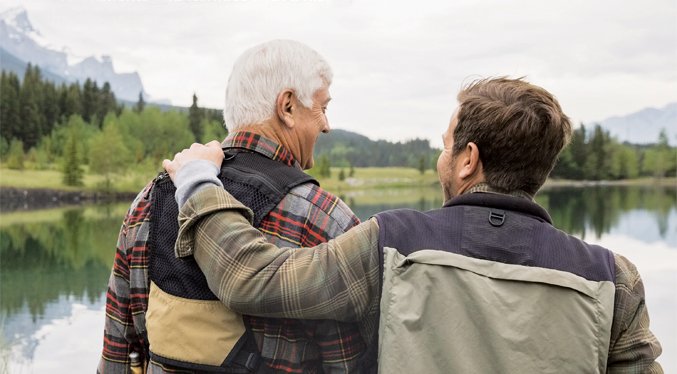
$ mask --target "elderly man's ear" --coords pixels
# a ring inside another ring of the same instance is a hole
[[[276,104],[276,108],[277,114],[282,124],[289,128],[293,128],[295,124],[294,120],[294,116],[296,101],[295,93],[291,90],[287,89],[278,94]]]

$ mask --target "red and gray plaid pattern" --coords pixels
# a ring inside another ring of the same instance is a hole
[[[124,220],[119,236],[107,297],[103,352],[98,371],[102,373],[126,373],[129,365],[129,353],[133,351],[142,352],[143,339],[138,332],[145,330],[145,312],[147,308],[149,285],[147,240],[148,236],[151,183],[137,197]],[[248,317],[266,366],[277,371],[293,373],[340,372],[356,372],[358,368],[358,359],[365,346],[357,325],[328,320],[316,321]],[[293,189],[263,220],[260,229],[271,243],[285,247],[314,246],[337,236],[358,224],[359,220],[339,198],[312,184],[304,184]],[[299,167],[298,163],[287,149],[271,140],[250,132],[237,132],[228,136],[223,143],[223,147],[245,149],[257,152],[293,167]],[[153,370],[168,372],[172,370],[153,365]]]
[[[127,373],[129,365],[129,353],[136,351],[143,355],[145,342],[144,337],[138,332],[145,331],[145,313],[147,309],[149,288],[147,240],[148,236],[150,204],[149,196],[153,183],[149,183],[135,199],[125,217],[119,234],[113,267],[108,286],[104,335],[102,358],[99,363],[98,372],[105,373]]]

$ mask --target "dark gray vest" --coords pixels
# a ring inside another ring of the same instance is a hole
[[[395,248],[400,255],[407,256],[422,250],[437,250],[477,259],[507,264],[552,269],[570,273],[592,281],[606,281],[615,282],[615,266],[613,253],[599,246],[588,244],[553,227],[548,213],[535,203],[526,199],[491,193],[472,193],[459,196],[449,201],[443,208],[424,212],[407,209],[390,210],[376,215],[379,227],[379,250],[381,271],[384,275],[384,248]],[[370,343],[366,366],[374,372],[378,346],[378,337]],[[446,321],[430,321],[431,324],[444,324]],[[446,284],[437,284],[441,291]]]
[[[542,207],[526,199],[491,193],[470,193],[450,200],[443,208],[424,212],[405,209],[387,211],[376,215],[380,230],[379,247],[382,255],[383,247],[399,248],[400,253],[407,255],[421,249],[436,249],[475,258],[510,264],[539,267],[565,271],[593,281],[615,281],[614,254],[602,247],[588,244],[553,227],[550,216]]]

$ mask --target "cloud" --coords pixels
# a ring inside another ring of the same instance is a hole
[[[330,117],[333,126],[358,131],[372,137],[400,140],[419,136],[431,139],[435,145],[456,105],[455,96],[459,87],[473,77],[495,75],[525,76],[554,93],[573,120],[586,122],[624,114],[650,106],[659,107],[677,99],[677,32],[674,25],[677,3],[671,0],[660,0],[649,3],[604,0],[598,1],[448,1],[322,0],[175,1],[161,0],[129,1],[35,0],[25,5],[36,28],[55,45],[65,45],[80,55],[111,54],[118,70],[138,70],[148,92],[155,97],[169,98],[176,104],[189,105],[192,93],[196,91],[202,105],[222,108],[225,84],[233,62],[243,50],[255,44],[274,38],[290,38],[305,42],[327,57],[335,70]]]

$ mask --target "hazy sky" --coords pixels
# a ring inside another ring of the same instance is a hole
[[[147,92],[155,98],[166,98],[178,105],[189,105],[194,91],[201,105],[222,109],[226,81],[236,57],[249,46],[275,38],[299,39],[324,55],[334,68],[333,99],[328,112],[331,127],[356,131],[373,138],[400,140],[423,136],[439,147],[440,137],[456,105],[455,95],[462,84],[479,77],[504,75],[523,76],[556,94],[565,110],[575,121],[587,123],[677,101],[677,0],[643,1],[570,0],[560,1],[468,1],[282,0],[175,0],[88,1],[82,0],[0,0],[0,11],[20,4],[27,9],[32,25],[57,48],[67,47],[76,56],[111,54],[117,72],[139,71]]]

